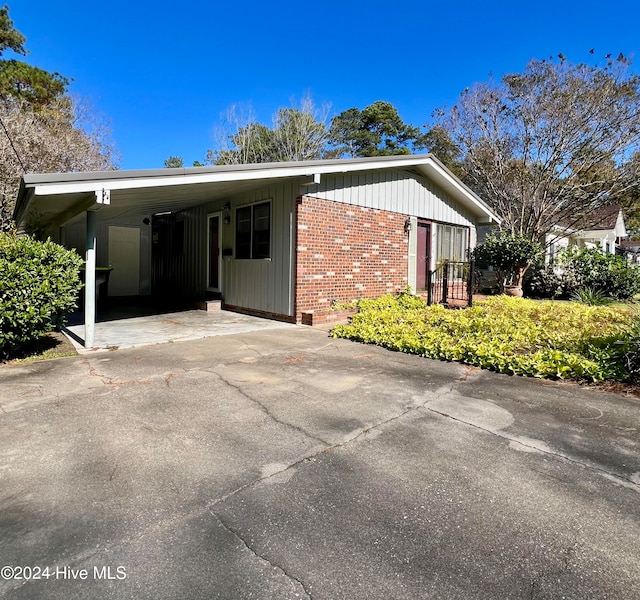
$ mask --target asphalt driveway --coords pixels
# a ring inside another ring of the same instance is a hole
[[[569,385],[509,377],[328,338],[325,332],[305,327],[289,327],[0,368],[0,568],[0,598],[58,599],[340,599],[640,599],[640,400]]]

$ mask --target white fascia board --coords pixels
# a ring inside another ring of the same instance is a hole
[[[598,230],[581,230],[576,233],[579,235],[582,237],[603,238],[614,232],[614,230],[596,229]]]
[[[61,183],[40,184],[35,186],[35,195],[55,195],[86,192],[93,192],[97,193],[103,190],[111,190],[109,191],[188,185],[202,183],[210,183],[264,178],[263,176],[257,177],[250,173],[228,173],[223,176],[219,174],[191,175],[163,177],[121,179],[85,181]]]
[[[118,190],[176,186],[209,183],[215,183],[308,176],[313,177],[321,174],[373,170],[384,168],[394,168],[417,165],[427,160],[417,161],[408,157],[406,161],[386,161],[382,160],[373,162],[345,164],[344,166],[328,165],[315,165],[311,167],[305,165],[282,168],[230,171],[214,173],[202,173],[179,175],[173,175],[165,177],[141,177],[101,180],[92,180],[58,183],[54,182],[35,184],[35,195],[52,195],[88,192],[98,192],[102,190]]]
[[[552,225],[551,229],[558,231],[568,232],[570,233],[576,231],[574,228],[557,223],[553,225]]]
[[[484,204],[478,196],[445,168],[430,157],[430,159],[426,160],[422,163],[436,173],[440,180],[438,183],[443,187],[452,187],[457,190],[459,194],[466,198],[469,203],[479,209],[480,213],[485,215],[489,218],[489,222],[501,223],[501,219],[488,207]]]
[[[445,188],[452,188],[458,197],[463,199],[480,215],[485,215],[490,220],[500,224],[501,219],[487,207],[475,193],[463,184],[431,155],[417,156],[408,155],[405,157],[382,157],[378,160],[371,160],[323,164],[321,160],[311,165],[307,164],[213,172],[177,174],[158,176],[155,172],[153,176],[140,175],[129,177],[59,182],[47,182],[35,183],[32,188],[36,196],[91,192],[98,193],[104,190],[126,190],[199,184],[250,181],[298,177],[316,177],[320,175],[385,169],[390,168],[398,169],[417,168],[435,179],[436,183]]]
[[[255,180],[267,178],[264,171],[259,173],[253,172],[245,172],[216,174],[199,174],[179,176],[142,178],[85,181],[61,183],[40,184],[35,186],[35,195],[54,195],[84,192],[99,192],[104,189],[111,191],[174,186],[248,180]],[[277,174],[269,177],[285,176],[287,175]]]

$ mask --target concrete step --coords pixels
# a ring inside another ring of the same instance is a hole
[[[196,308],[200,310],[211,311],[220,311],[221,309],[222,299],[214,299],[212,300],[208,300],[200,301],[196,303]]]

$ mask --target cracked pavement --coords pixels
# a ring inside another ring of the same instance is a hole
[[[302,326],[131,349],[37,363],[0,367],[0,566],[48,568],[48,579],[0,579],[0,598],[271,599],[405,598],[452,599],[637,599],[640,589],[640,400],[569,384],[503,376],[451,363],[438,362],[326,337],[326,332]],[[72,576],[86,568],[86,579]]]

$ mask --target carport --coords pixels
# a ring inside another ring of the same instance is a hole
[[[234,194],[245,194],[279,181],[292,179],[292,189],[299,190],[299,180],[313,173],[303,162],[291,168],[271,165],[238,165],[234,166],[91,173],[70,173],[25,175],[22,181],[14,213],[14,218],[20,232],[35,223],[41,232],[66,247],[75,247],[85,258],[84,312],[82,330],[76,325],[69,328],[76,342],[86,349],[108,346],[124,346],[127,342],[113,343],[112,334],[117,329],[124,333],[134,324],[132,319],[124,326],[96,322],[96,272],[98,244],[106,245],[111,232],[105,224],[136,223],[141,232],[140,237],[151,246],[152,222],[194,207],[216,206],[210,210],[220,215],[220,224],[227,224],[230,212],[228,198]],[[216,321],[218,330],[242,317],[204,314],[199,317],[211,323]],[[82,231],[84,247],[69,242],[71,228]],[[139,281],[139,295],[150,296],[152,292],[151,281]],[[120,253],[131,255],[126,239],[119,237]],[[154,267],[150,264],[139,264],[140,273],[145,267],[150,273]],[[193,334],[188,337],[178,334],[179,339],[193,339]]]

